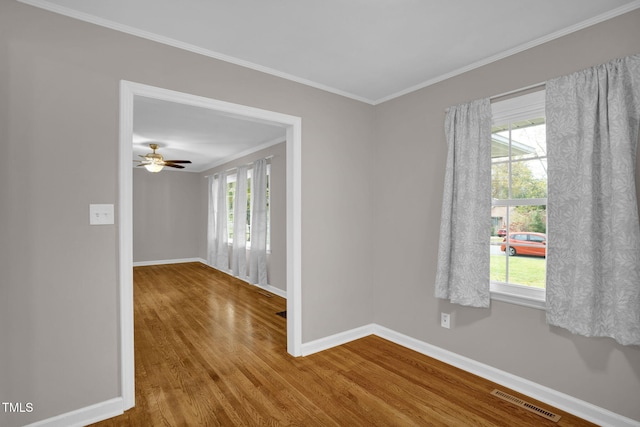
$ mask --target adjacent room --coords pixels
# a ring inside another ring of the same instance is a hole
[[[640,159],[637,155],[640,121],[640,0],[547,0],[526,6],[514,1],[263,2],[3,0],[0,7],[0,426],[162,425],[640,425]]]

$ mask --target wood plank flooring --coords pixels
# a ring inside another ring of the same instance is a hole
[[[134,268],[135,321],[136,406],[123,415],[98,423],[93,426],[442,426],[588,426],[592,424],[438,361],[375,336],[371,336],[306,357],[294,358],[286,353],[286,319],[275,314],[287,307],[284,299],[242,282],[199,263],[179,264]],[[563,416],[557,424],[490,395],[494,387]]]

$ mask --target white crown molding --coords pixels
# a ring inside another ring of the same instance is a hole
[[[51,3],[46,0],[17,0],[17,1],[55,13],[111,29],[149,40],[195,53],[271,75],[298,83],[321,90],[369,104],[374,104],[372,100],[338,89],[300,77],[241,59],[207,49],[174,39],[139,29],[126,25]]]
[[[468,65],[433,78],[416,85],[377,100],[373,101],[371,105],[377,105],[382,103],[416,91],[464,73],[508,57],[575,32],[634,10],[640,8],[640,0],[635,1],[591,18],[576,24],[505,51],[499,53]]]
[[[563,29],[521,45],[441,75],[387,96],[374,100],[363,97],[313,81],[234,57],[170,38],[98,17],[54,4],[46,0],[18,0],[19,2],[72,18],[87,22],[153,41],[223,61],[278,77],[368,104],[377,105],[432,85],[515,54],[607,20],[631,11],[640,8],[640,0],[635,1]]]

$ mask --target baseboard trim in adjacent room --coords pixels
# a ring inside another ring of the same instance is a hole
[[[184,258],[182,259],[171,259],[163,260],[143,261],[133,262],[133,267],[146,266],[158,265],[167,264],[176,264],[180,263],[199,262],[206,264],[205,260],[201,258]]]
[[[230,271],[224,271],[217,268],[208,264],[207,261],[201,258],[186,258],[182,259],[177,259],[161,260],[147,261],[133,262],[133,267],[150,266],[168,264],[174,264],[194,262],[198,262],[203,264],[207,266],[231,275]],[[254,284],[247,282],[251,285],[270,292],[283,298],[286,299],[287,295],[286,291],[271,285],[267,285],[263,286]],[[241,280],[246,281],[241,278],[237,278]]]
[[[287,297],[286,291],[282,291],[284,290],[278,288],[271,285],[262,286],[254,284],[247,282],[247,283],[260,289],[263,289],[274,294],[286,299]]]
[[[30,424],[24,427],[81,427],[123,414],[123,399],[118,397],[73,411]]]
[[[244,279],[240,277],[235,276],[229,271],[222,270],[218,268],[207,263],[207,261],[199,258],[199,262],[209,267],[222,272],[242,281],[252,286],[254,286],[260,289],[264,289],[265,290],[281,297],[287,300],[287,292],[281,289],[271,285],[264,285],[264,286],[256,284],[251,283]]]

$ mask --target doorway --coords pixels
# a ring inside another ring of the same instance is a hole
[[[204,108],[239,119],[282,127],[286,132],[286,213],[287,217],[286,236],[287,340],[287,352],[295,357],[301,355],[301,220],[301,118],[251,107],[169,90],[122,80],[120,86],[119,184],[118,209],[119,237],[119,290],[121,391],[123,400],[123,411],[133,407],[135,403],[133,311],[133,196],[132,151],[134,98],[138,96]]]

